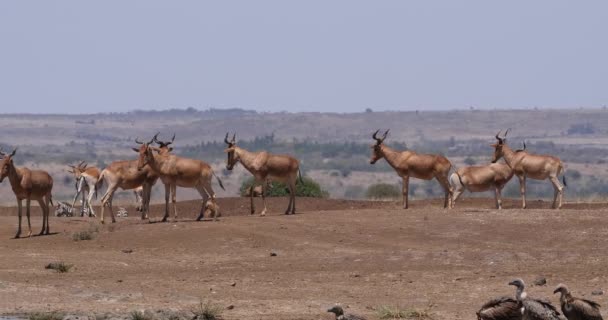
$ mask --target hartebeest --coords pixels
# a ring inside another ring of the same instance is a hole
[[[371,136],[377,142],[371,146],[372,152],[370,164],[375,164],[379,159],[384,158],[403,180],[403,208],[408,209],[408,200],[409,178],[411,177],[426,180],[436,179],[445,190],[444,208],[451,207],[452,189],[449,183],[448,176],[452,166],[449,160],[445,157],[441,155],[427,154],[419,154],[413,151],[408,150],[404,151],[397,151],[383,144],[388,134],[389,130],[385,132],[382,138],[377,138],[378,130]]]
[[[565,176],[562,177],[563,187],[559,181],[558,176],[564,173],[564,167],[560,159],[556,157],[548,155],[537,155],[531,154],[524,150],[513,151],[507,144],[506,137],[509,129],[501,139],[500,134],[500,130],[496,135],[497,143],[491,145],[494,149],[494,153],[492,163],[496,163],[502,156],[518,178],[520,183],[520,191],[522,198],[522,208],[526,209],[526,179],[529,178],[537,180],[544,180],[549,179],[554,187],[554,195],[552,208],[557,209],[561,208],[562,204],[563,190],[564,186],[567,186]]]
[[[299,161],[294,157],[287,155],[277,155],[271,154],[265,151],[257,152],[251,152],[236,146],[236,134],[233,135],[232,140],[228,140],[228,132],[224,140],[227,145],[225,151],[227,154],[227,170],[232,170],[237,162],[240,162],[253,176],[255,180],[254,184],[262,184],[262,196],[264,208],[260,215],[264,216],[267,210],[265,196],[268,181],[275,181],[285,183],[289,189],[290,195],[289,204],[284,214],[295,214],[296,210],[295,202],[296,184],[298,177],[303,181],[299,167]],[[252,204],[251,209],[251,214],[254,214],[254,208]]]
[[[170,194],[174,212],[174,218],[177,220],[176,190],[177,186],[196,189],[202,197],[202,206],[197,220],[202,220],[209,195],[215,195],[211,185],[212,176],[216,178],[221,188],[224,189],[222,182],[215,174],[210,165],[200,160],[180,157],[168,152],[163,152],[158,148],[150,145],[152,141],[159,142],[156,134],[150,142],[141,142],[136,139],[136,143],[140,144],[140,148],[132,148],[139,153],[138,168],[143,170],[146,166],[150,167],[154,172],[160,176],[161,180],[165,186],[165,214],[162,221],[166,222],[169,216],[169,200]]]
[[[84,216],[84,208],[88,209],[89,217],[96,215],[91,204],[93,196],[97,194],[97,183],[99,179],[100,173],[99,169],[96,167],[88,167],[86,163],[82,160],[77,166],[69,165],[71,169],[67,171],[74,175],[76,182],[76,194],[72,203],[72,208],[73,208],[79,195],[83,193],[83,209],[80,216]]]
[[[501,191],[508,182],[513,177],[513,171],[507,164],[499,163],[493,163],[485,166],[470,166],[457,169],[450,177],[453,190],[452,201],[452,206],[455,206],[456,202],[465,190],[472,192],[483,192],[494,188],[495,194],[496,209],[502,209]]]
[[[17,199],[18,207],[18,229],[15,238],[19,238],[21,234],[22,210],[22,200],[26,199],[26,214],[28,222],[28,238],[32,234],[30,218],[30,206],[31,200],[35,200],[39,203],[42,213],[42,229],[39,235],[50,234],[49,221],[50,203],[52,206],[52,195],[53,179],[46,171],[38,170],[31,170],[25,167],[14,167],[13,158],[16,153],[17,149],[14,149],[9,155],[0,150],[0,154],[3,158],[0,161],[0,184],[8,176],[13,191]]]

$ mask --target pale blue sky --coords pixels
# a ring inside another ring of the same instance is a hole
[[[529,1],[447,1],[284,1],[80,1],[0,1],[0,112],[29,112],[80,113],[175,108],[239,107],[267,111],[361,111],[366,108],[399,110],[424,109],[535,107],[593,107],[608,104],[608,1]]]

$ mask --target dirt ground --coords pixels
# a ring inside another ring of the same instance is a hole
[[[224,213],[220,221],[193,222],[200,206],[198,202],[179,202],[179,222],[151,223],[140,220],[131,208],[130,218],[119,218],[117,223],[101,225],[95,218],[51,218],[52,235],[25,239],[11,239],[16,229],[16,208],[0,208],[0,313],[24,313],[36,311],[61,311],[85,314],[95,312],[129,313],[134,310],[189,310],[201,300],[222,306],[224,319],[333,319],[325,310],[336,303],[346,306],[346,311],[377,320],[376,307],[385,306],[426,309],[430,304],[434,319],[475,319],[475,311],[490,297],[514,294],[514,288],[506,284],[515,277],[521,277],[530,285],[538,276],[546,277],[548,285],[528,287],[530,296],[550,298],[557,306],[558,296],[551,293],[558,282],[567,283],[575,294],[608,305],[607,295],[592,296],[591,291],[608,288],[608,204],[568,204],[560,211],[550,210],[547,203],[530,201],[531,209],[515,209],[517,201],[506,201],[506,211],[491,210],[493,201],[480,199],[462,201],[454,211],[441,209],[441,200],[413,202],[409,211],[401,210],[398,202],[370,202],[335,200],[298,199],[299,214],[287,216],[281,214],[287,203],[285,199],[270,199],[268,217],[249,216],[247,198],[218,199]],[[74,265],[67,274],[44,269],[47,263],[61,261]],[[73,241],[73,232],[98,229],[93,240]],[[33,213],[34,233],[39,231],[41,221],[37,207]],[[163,213],[164,206],[154,205],[151,215],[157,221]]]

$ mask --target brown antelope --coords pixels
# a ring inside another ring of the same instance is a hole
[[[520,184],[520,191],[522,198],[522,208],[526,209],[526,199],[525,195],[526,189],[526,179],[529,178],[537,180],[544,180],[549,179],[553,185],[554,189],[554,195],[552,208],[557,209],[561,208],[562,204],[563,189],[566,184],[565,176],[563,176],[563,187],[559,181],[558,176],[564,173],[564,167],[560,159],[556,157],[548,155],[537,155],[531,154],[524,150],[513,151],[507,144],[506,137],[509,129],[501,139],[500,135],[500,130],[496,135],[497,143],[491,145],[494,149],[494,153],[492,162],[494,163],[503,157],[505,161],[512,169],[519,180]]]
[[[452,201],[452,207],[454,207],[458,199],[466,189],[471,192],[483,192],[494,188],[495,194],[496,209],[502,209],[501,191],[508,182],[513,177],[513,172],[507,164],[493,163],[485,166],[471,166],[459,168],[450,177],[453,190]]]
[[[30,206],[31,200],[37,200],[41,208],[43,221],[42,224],[42,229],[39,235],[49,234],[49,220],[50,204],[52,205],[52,197],[51,193],[53,185],[53,179],[46,171],[38,170],[31,170],[25,167],[14,167],[13,158],[16,153],[17,149],[14,149],[9,155],[0,150],[0,154],[3,158],[0,162],[0,183],[8,176],[13,191],[17,199],[18,207],[18,229],[15,238],[19,238],[21,234],[22,210],[22,200],[26,199],[26,214],[28,222],[28,238],[32,234],[30,218]]]
[[[178,157],[168,152],[163,152],[158,148],[150,145],[153,141],[161,144],[157,139],[157,133],[149,143],[140,142],[136,138],[136,143],[140,144],[140,148],[132,148],[139,153],[138,168],[143,170],[147,165],[158,175],[165,186],[165,214],[162,221],[166,222],[169,216],[169,200],[170,194],[173,207],[175,220],[177,220],[176,190],[177,186],[196,189],[202,197],[202,205],[197,221],[203,218],[204,212],[208,198],[208,194],[215,195],[212,188],[211,183],[212,177],[216,178],[221,188],[225,190],[221,180],[214,173],[210,165],[200,160]]]
[[[76,194],[72,203],[72,208],[73,208],[80,193],[83,193],[83,208],[88,208],[89,217],[96,215],[91,204],[93,196],[97,194],[97,183],[99,179],[100,173],[99,169],[96,167],[87,167],[87,164],[82,161],[77,166],[68,165],[71,169],[67,171],[73,174],[76,180]],[[84,216],[84,209],[80,214]]]
[[[250,202],[251,214],[255,213],[254,197],[259,197],[263,196],[263,186],[261,185],[257,185],[256,187],[255,182],[245,191],[244,196],[250,197]],[[271,183],[270,181],[266,181],[266,187],[270,187]]]
[[[383,144],[388,134],[389,130],[385,132],[382,138],[377,138],[378,130],[371,136],[377,142],[371,146],[372,152],[370,164],[375,164],[379,159],[384,158],[403,180],[403,208],[408,209],[408,190],[410,177],[426,180],[436,179],[445,190],[444,208],[451,207],[452,189],[448,180],[448,175],[452,166],[449,160],[442,155],[424,154],[418,154],[412,151],[397,151]]]
[[[227,163],[226,168],[231,171],[238,161],[254,176],[255,184],[262,184],[262,196],[264,208],[260,215],[264,216],[267,210],[265,196],[268,181],[275,181],[285,183],[289,189],[290,195],[289,204],[284,214],[295,214],[296,210],[295,200],[296,188],[296,183],[298,176],[302,183],[302,178],[299,166],[299,161],[294,157],[287,155],[275,155],[264,151],[260,152],[250,152],[237,146],[235,139],[236,134],[233,135],[232,140],[228,141],[228,132],[225,138],[225,143],[229,146],[224,150],[227,154]],[[251,209],[251,214],[254,214],[255,210],[252,204]]]

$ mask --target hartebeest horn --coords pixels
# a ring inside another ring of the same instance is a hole
[[[503,137],[503,139],[506,139],[508,133],[511,128],[508,128],[505,133]]]
[[[236,133],[234,133],[232,139],[231,143],[232,142],[234,145],[236,137]]]
[[[136,137],[135,141],[136,143],[142,145],[140,144],[145,144],[143,142],[139,141],[138,137]]]
[[[157,141],[157,137],[160,133],[161,132],[157,132],[153,137],[147,144],[150,144],[154,142],[155,141]]]
[[[224,141],[226,144],[230,144],[229,140],[228,142],[229,132],[227,132],[225,137]]]
[[[503,143],[503,139],[500,136],[500,134],[502,130],[500,130],[495,136],[495,137],[499,142],[499,144],[502,144]]]
[[[382,138],[378,138],[377,135],[380,130],[379,129],[373,134],[372,138],[377,141],[377,144],[381,144],[386,138],[390,130],[390,129],[388,130],[384,133]]]
[[[162,141],[157,139],[155,135],[154,141],[162,147],[164,146],[168,146],[174,142],[176,136],[175,133],[174,134],[171,141]]]
[[[17,148],[13,149],[13,150],[10,155],[10,157],[14,156],[15,155],[18,148]]]

